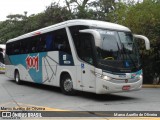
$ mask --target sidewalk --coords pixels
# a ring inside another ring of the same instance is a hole
[[[149,84],[144,84],[143,83],[142,88],[160,88],[160,83],[159,85]]]

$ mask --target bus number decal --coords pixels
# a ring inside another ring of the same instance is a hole
[[[27,70],[30,70],[32,68],[37,70],[35,71],[39,71],[39,54],[36,56],[32,56],[28,55],[26,59],[26,62]]]

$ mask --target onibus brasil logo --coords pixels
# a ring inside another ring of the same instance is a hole
[[[26,62],[27,70],[34,69],[36,69],[37,73],[39,70],[39,54],[36,55],[38,56],[32,56],[28,55],[26,59]]]

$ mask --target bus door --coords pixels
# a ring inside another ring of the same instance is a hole
[[[81,77],[83,89],[83,91],[95,92],[96,88],[95,87],[96,82],[94,72],[95,69],[94,66],[88,64],[82,63],[81,64]]]
[[[93,59],[94,58],[93,56],[92,41],[91,43],[92,39],[92,38],[91,34],[83,33],[79,42],[80,42],[79,45],[79,49],[77,50],[78,54],[78,55],[83,62],[81,62],[81,72],[80,70],[81,74],[82,86],[84,91],[95,92],[95,86],[96,82],[94,73],[95,69]]]

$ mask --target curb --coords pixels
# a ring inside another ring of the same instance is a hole
[[[141,88],[160,88],[160,85],[147,84],[145,84],[141,86],[143,87]]]

